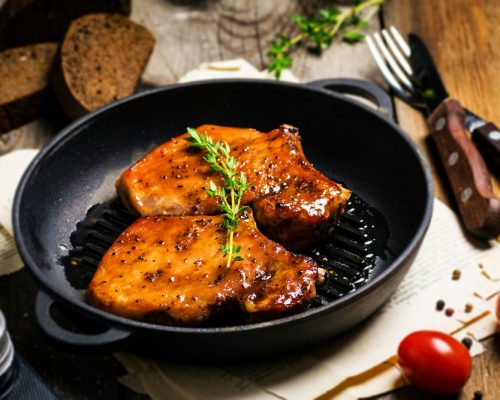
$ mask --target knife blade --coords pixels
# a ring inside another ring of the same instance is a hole
[[[469,231],[483,238],[490,239],[500,236],[500,199],[494,195],[489,171],[480,153],[468,136],[470,131],[476,143],[480,143],[484,152],[491,155],[500,165],[500,132],[496,126],[485,121],[471,112],[463,108],[457,100],[450,98],[429,50],[423,41],[416,34],[409,34],[409,41],[411,53],[409,61],[413,71],[413,81],[425,106],[430,130],[445,170],[458,207],[465,225]]]
[[[431,54],[422,39],[415,34],[409,33],[409,42],[411,51],[409,61],[414,73],[414,77],[416,85],[421,94],[422,100],[425,104],[429,115],[437,108],[442,101],[449,97],[438,71],[436,67]]]

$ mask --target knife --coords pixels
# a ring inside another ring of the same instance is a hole
[[[457,100],[449,97],[431,55],[424,42],[416,34],[409,34],[409,41],[411,52],[409,61],[414,73],[414,83],[417,87],[428,115],[428,122],[431,133],[442,161],[458,207],[465,225],[468,230],[478,236],[487,239],[496,238],[500,233],[500,199],[493,194],[490,175],[485,163],[474,143],[470,140],[468,132],[471,132],[473,139],[484,152],[500,163],[500,130],[493,124],[485,121],[470,111],[463,108]]]

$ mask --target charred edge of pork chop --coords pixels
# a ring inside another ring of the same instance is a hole
[[[293,145],[303,158],[300,163],[302,170],[302,175],[298,175],[276,193],[272,193],[256,199],[251,204],[257,224],[263,233],[273,240],[290,249],[297,250],[307,249],[318,243],[326,240],[337,225],[340,217],[344,211],[351,195],[351,191],[331,180],[314,168],[313,164],[308,161],[304,154],[298,128],[284,124],[278,128],[293,138]]]
[[[96,307],[130,319],[175,325],[198,326],[228,315],[244,315],[251,323],[293,313],[305,309],[316,295],[315,283],[318,278],[318,265],[311,258],[289,252],[282,246],[269,240],[259,232],[250,212],[236,230],[236,241],[242,248],[243,261],[234,262],[229,270],[225,268],[225,260],[219,248],[227,239],[221,216],[207,217],[172,217],[162,216],[139,218],[119,236],[103,257],[87,291],[87,300]]]
[[[298,181],[291,186],[275,194],[264,197],[253,202],[252,206],[257,224],[263,233],[271,239],[290,249],[306,249],[326,240],[338,224],[340,217],[344,211],[351,195],[351,191],[319,174],[316,178],[308,181]]]

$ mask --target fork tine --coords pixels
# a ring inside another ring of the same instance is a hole
[[[383,41],[381,36],[377,31],[374,36],[376,42],[383,55],[389,64],[390,67],[397,77],[406,87],[412,91],[414,91],[414,86],[399,66]]]
[[[372,56],[384,77],[391,87],[397,92],[405,92],[401,86],[392,73],[387,67],[383,58],[376,47],[375,44],[370,36],[366,36],[365,40],[369,50]]]
[[[411,49],[410,48],[404,39],[399,32],[395,27],[396,26],[391,26],[389,29],[393,36],[396,40],[397,41],[399,46],[404,53],[406,57],[410,57],[411,53]]]
[[[399,63],[399,64],[405,71],[409,76],[413,75],[413,71],[410,65],[399,49],[389,33],[386,29],[382,29],[382,35],[390,49],[392,53],[396,58]]]
[[[382,30],[383,40],[379,33],[375,33],[365,39],[368,48],[380,71],[389,85],[397,96],[404,101],[414,107],[421,109],[425,109],[425,104],[422,100],[421,95],[415,88],[410,79],[413,75],[412,69],[408,62],[411,52],[409,47],[403,38],[394,26],[389,28],[389,32]],[[404,55],[399,51],[400,49]],[[397,61],[393,58],[396,57]]]

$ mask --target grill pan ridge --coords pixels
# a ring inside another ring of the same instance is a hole
[[[388,228],[382,215],[353,193],[337,227],[326,241],[306,254],[312,257],[326,272],[324,284],[316,285],[317,295],[313,300],[311,307],[323,306],[357,289],[369,280],[379,258],[387,256],[386,242],[388,238]],[[87,289],[103,255],[121,233],[136,220],[137,216],[126,210],[118,199],[108,202],[95,205],[89,209],[85,218],[77,226],[71,237],[72,246],[67,255],[60,258],[65,270],[66,276],[71,285],[77,289]]]

